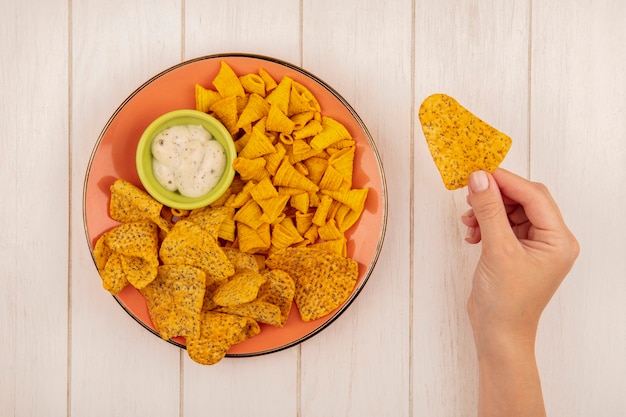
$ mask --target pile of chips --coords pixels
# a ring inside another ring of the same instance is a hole
[[[238,77],[227,63],[223,62],[213,82],[215,90],[196,85],[196,109],[213,115],[224,124],[233,136],[238,156],[233,164],[238,176],[232,187],[214,205],[223,205],[237,209],[236,216],[238,246],[245,252],[266,252],[293,246],[320,246],[346,256],[346,241],[344,234],[361,216],[368,193],[368,188],[352,189],[352,177],[356,146],[348,130],[339,122],[321,113],[320,105],[311,92],[301,84],[285,76],[278,83],[264,70]],[[233,241],[233,235],[221,237]]]
[[[358,278],[358,263],[348,257],[345,232],[356,223],[364,209],[369,189],[351,187],[356,143],[342,123],[322,114],[318,101],[304,86],[286,76],[277,82],[265,71],[239,76],[223,61],[211,89],[196,84],[196,108],[217,117],[233,135],[238,156],[233,165],[237,175],[231,186],[219,200],[207,207],[189,211],[166,208],[141,189],[123,179],[117,179],[111,187],[109,215],[120,224],[99,237],[94,248],[94,256],[105,289],[115,296],[128,284],[137,288],[145,298],[155,328],[162,338],[185,337],[188,355],[196,362],[209,365],[220,361],[232,346],[258,334],[264,325],[284,327],[294,302],[303,321],[317,320],[337,309],[351,295]]]

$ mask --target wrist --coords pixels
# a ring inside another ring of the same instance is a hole
[[[545,411],[539,375],[537,367],[534,349],[534,338],[505,336],[500,334],[496,337],[482,338],[477,341],[479,380],[479,417],[522,416],[545,417]]]
[[[501,361],[509,363],[512,360],[521,360],[526,361],[530,360],[535,361],[535,341],[536,331],[529,329],[525,331],[511,332],[498,331],[482,332],[474,331],[474,337],[479,363],[486,360],[491,361]]]

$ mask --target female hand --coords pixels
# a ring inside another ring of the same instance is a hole
[[[462,216],[462,221],[468,228],[466,240],[474,244],[482,241],[482,252],[474,275],[472,291],[468,303],[468,309],[474,331],[480,336],[488,336],[494,332],[504,332],[513,336],[526,337],[534,335],[541,313],[571,268],[579,252],[578,242],[565,224],[558,207],[545,186],[525,179],[503,169],[498,169],[491,175],[482,171],[471,174],[467,201],[472,208]]]
[[[499,168],[491,175],[480,170],[470,176],[467,201],[472,208],[462,216],[462,222],[468,227],[466,239],[471,244],[482,242],[482,252],[473,277],[473,284],[467,306],[479,359],[479,416],[546,416],[534,352],[535,339],[540,315],[571,268],[579,252],[578,242],[566,225],[556,204],[545,186],[532,182]]]

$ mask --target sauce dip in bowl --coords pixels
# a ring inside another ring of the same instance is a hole
[[[136,167],[139,178],[146,191],[159,202],[169,207],[182,210],[190,210],[207,206],[215,201],[224,194],[233,181],[235,173],[232,164],[237,155],[232,137],[222,123],[213,117],[200,111],[183,109],[169,112],[157,118],[144,131],[137,146],[136,155]]]

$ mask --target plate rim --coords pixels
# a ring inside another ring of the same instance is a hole
[[[265,355],[278,352],[296,346],[313,337],[329,326],[343,314],[356,299],[367,283],[379,259],[386,235],[388,216],[388,194],[385,174],[381,156],[369,130],[361,118],[354,109],[341,94],[326,82],[302,67],[281,59],[260,54],[236,52],[203,55],[182,61],[159,72],[148,79],[127,96],[111,115],[101,130],[90,154],[83,181],[82,209],[83,227],[91,257],[97,272],[97,265],[87,225],[87,186],[95,157],[106,132],[117,116],[133,98],[149,85],[163,76],[180,68],[194,63],[207,60],[235,58],[248,58],[275,63],[297,72],[319,84],[335,97],[341,103],[354,119],[362,130],[376,162],[381,183],[381,194],[382,208],[381,223],[378,233],[378,237],[373,256],[363,274],[362,280],[349,297],[334,313],[329,319],[311,331],[294,340],[276,347],[255,352],[237,353],[227,353],[225,357],[251,357]],[[152,334],[163,340],[156,330],[152,328],[140,319],[121,301],[117,295],[111,295],[128,315]],[[186,351],[186,345],[169,338],[165,341]]]

